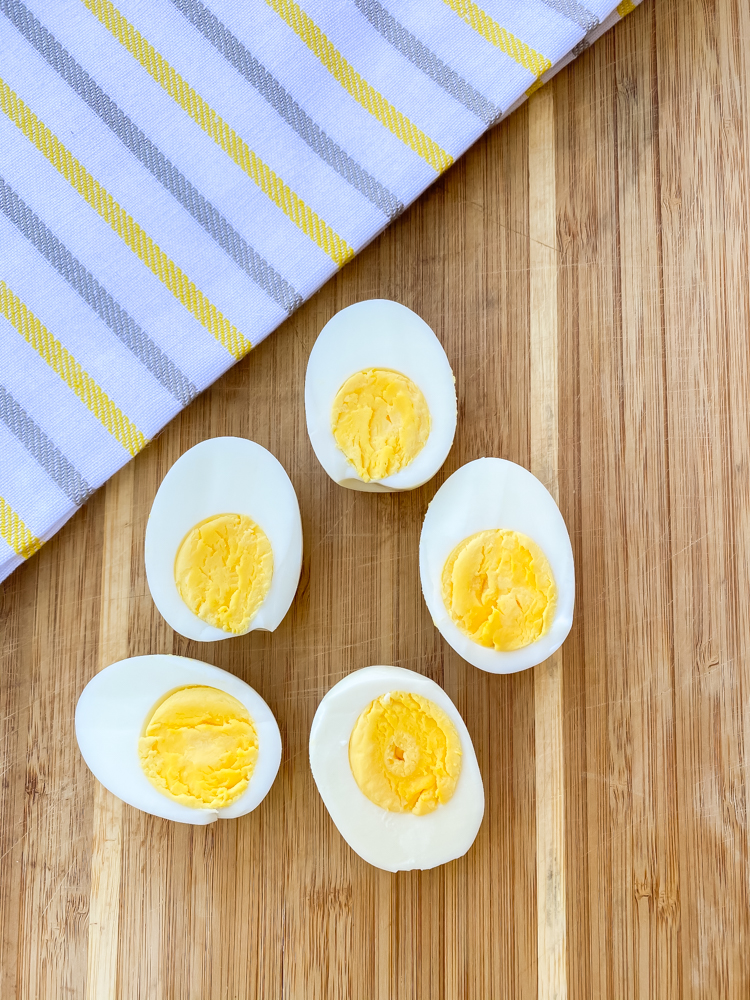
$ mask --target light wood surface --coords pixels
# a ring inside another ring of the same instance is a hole
[[[96,781],[94,789],[91,848],[86,989],[86,1000],[108,1000],[117,996],[118,950],[122,871],[122,816],[124,804]],[[101,560],[102,572],[98,669],[129,656],[129,599],[131,591],[131,553],[134,545],[132,508],[135,466],[131,463],[104,486],[104,525]]]
[[[555,173],[555,91],[549,86],[531,96],[528,109],[529,231],[529,356],[530,360],[529,403],[530,470],[559,502],[559,418],[558,271],[556,178]],[[565,859],[562,652],[561,648],[534,669],[536,830],[537,904],[537,990],[540,1000],[563,1000],[567,995],[567,960]]]
[[[384,234],[271,337],[202,396],[0,588],[0,996],[5,1000],[69,998],[438,1000],[551,997],[746,1000],[750,993],[750,873],[748,831],[750,516],[750,6],[746,0],[648,0],[475,147]],[[366,866],[340,839],[316,792],[306,760],[310,721],[324,691],[356,667],[382,662],[416,669],[442,683],[467,721],[484,777],[488,812],[468,856],[433,872],[390,875]],[[191,829],[141,814],[97,789],[74,744],[76,698],[96,671],[116,658],[170,651],[202,658],[242,676],[266,698],[280,723],[285,752],[277,781],[259,810],[242,819]],[[556,492],[570,530],[578,573],[574,628],[557,661],[516,676],[488,676],[460,660],[434,630],[418,589],[420,521],[437,486],[460,464],[483,455],[500,455],[532,468]],[[300,498],[306,551],[299,593],[280,629],[210,646],[189,642],[171,632],[150,602],[143,564],[143,539],[150,503],[167,468],[191,445],[220,433],[246,435],[272,450],[288,471]],[[302,401],[305,364],[316,335],[336,309],[375,295],[397,299],[422,314],[444,344],[457,378],[459,425],[455,446],[436,480],[404,496],[354,494],[334,487],[317,464],[306,436]]]

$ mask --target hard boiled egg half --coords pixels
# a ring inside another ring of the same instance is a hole
[[[259,444],[238,437],[221,437],[203,441],[182,455],[167,473],[154,499],[145,534],[145,564],[149,589],[159,611],[173,629],[187,638],[205,642],[225,639],[257,629],[274,631],[288,611],[298,585],[302,560],[302,531],[298,502],[292,483],[278,460]]]
[[[457,411],[455,381],[443,348],[428,325],[407,307],[389,300],[368,300],[351,305],[337,313],[323,328],[311,352],[305,381],[305,408],[308,433],[317,458],[330,477],[339,484],[352,490],[383,492],[413,489],[431,479],[443,464],[454,439]]]
[[[337,828],[352,849],[368,863],[391,872],[432,868],[465,855],[475,840],[484,812],[484,789],[470,735],[454,703],[434,681],[412,671],[391,666],[372,666],[358,670],[337,683],[323,698],[313,720],[309,746],[311,770],[319,792]]]
[[[235,676],[201,661],[170,655],[146,655],[115,662],[93,677],[81,694],[75,713],[76,737],[86,764],[100,783],[125,802],[157,817],[195,825],[206,825],[220,818],[237,818],[255,809],[269,792],[278,771],[281,757],[281,737],[271,709],[255,690]]]
[[[492,673],[511,673],[536,665],[551,655],[562,643],[571,629],[575,592],[573,554],[566,525],[554,499],[539,480],[521,466],[498,458],[482,458],[462,466],[440,487],[427,510],[420,538],[420,572],[423,594],[434,623],[451,647],[470,663]]]

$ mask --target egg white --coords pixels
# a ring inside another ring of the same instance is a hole
[[[575,577],[572,548],[566,525],[555,501],[540,481],[520,465],[497,458],[482,458],[466,464],[453,473],[439,489],[430,503],[424,520],[420,541],[420,575],[423,594],[434,623],[451,647],[470,663],[488,672],[509,673],[529,668],[547,659],[566,639],[572,624],[575,594]],[[550,565],[557,590],[555,613],[550,629],[536,641],[518,650],[503,652],[477,644],[458,628],[450,616],[442,597],[441,578],[444,565],[454,548],[464,539],[481,531],[494,528],[513,530],[527,535],[542,549]]]
[[[386,492],[416,488],[434,476],[446,459],[455,435],[457,412],[455,381],[445,352],[432,330],[418,315],[399,303],[381,298],[359,302],[338,312],[323,328],[310,354],[305,380],[305,409],[308,432],[314,452],[328,475],[340,485],[357,491]],[[366,483],[359,478],[354,467],[338,447],[331,429],[331,413],[334,400],[340,388],[350,376],[369,367],[396,371],[410,378],[422,392],[429,408],[431,424],[429,437],[419,454],[404,468],[396,474]]]
[[[381,665],[359,669],[339,682],[322,698],[312,723],[309,748],[311,770],[319,792],[334,823],[350,847],[369,864],[391,872],[429,869],[463,856],[475,841],[484,813],[484,788],[470,735],[457,709],[445,691],[429,678],[406,669]],[[461,770],[454,794],[449,801],[425,816],[391,812],[378,806],[367,798],[356,783],[349,762],[349,742],[352,731],[362,711],[375,699],[391,691],[402,691],[421,695],[431,700],[447,714],[458,731],[462,753]]]
[[[302,527],[297,497],[288,475],[275,457],[259,444],[243,438],[221,437],[203,441],[183,454],[165,476],[154,499],[145,534],[145,561],[148,586],[158,610],[172,628],[185,637],[204,642],[233,638],[235,634],[212,626],[194,614],[182,599],[175,580],[174,569],[177,552],[182,541],[194,526],[211,516],[228,513],[248,515],[264,530],[273,551],[273,575],[268,594],[245,631],[260,629],[274,631],[288,611],[297,589],[302,563]]]
[[[145,655],[116,662],[95,675],[81,693],[75,712],[76,739],[86,764],[102,785],[123,801],[147,813],[169,820],[196,825],[206,825],[218,819],[236,818],[254,810],[267,795],[279,769],[282,748],[278,725],[268,705],[252,687],[230,673],[200,661],[174,655]],[[192,808],[176,802],[159,792],[146,776],[140,764],[138,742],[155,707],[177,689],[197,685],[213,687],[232,695],[249,711],[258,735],[258,757],[248,786],[244,793],[227,807],[216,809]]]

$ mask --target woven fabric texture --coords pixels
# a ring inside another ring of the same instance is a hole
[[[170,418],[274,329],[435,180],[480,136],[635,5],[628,0],[523,0],[248,0],[0,0],[0,580],[39,549],[96,489],[144,446]]]

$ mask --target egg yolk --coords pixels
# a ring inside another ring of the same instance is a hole
[[[460,629],[478,644],[504,652],[519,649],[535,641],[548,630],[553,619],[556,599],[556,587],[550,566],[542,550],[527,536],[511,530],[492,529],[477,533],[461,541],[447,559],[442,572],[442,597],[450,616]]]
[[[192,686],[175,691],[157,706],[147,723],[138,747],[141,765],[147,777],[159,791],[181,804],[196,808],[222,808],[235,800],[247,789],[258,755],[258,737],[253,721],[245,707],[235,698],[223,691],[208,686]]]
[[[422,449],[430,433],[430,414],[423,393],[409,378],[395,371],[370,368],[352,375],[340,388],[333,403],[331,418],[332,431],[338,447],[354,466],[359,477],[365,482],[384,478],[393,475],[409,464]]]
[[[181,544],[175,560],[175,580],[182,599],[192,612],[212,626],[236,634],[244,632],[268,593],[273,573],[273,552],[268,538],[262,529],[247,515],[222,514],[208,518],[190,530]]]
[[[461,747],[458,734],[452,721],[437,705],[420,695],[400,692],[391,692],[374,700],[359,716],[349,740],[349,762],[354,777],[361,791],[375,804],[386,810],[394,812],[409,812],[419,816],[427,814],[449,801],[453,794],[461,770]]]

